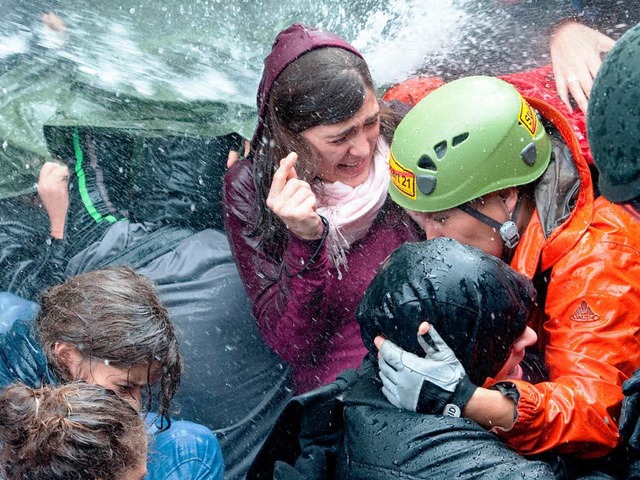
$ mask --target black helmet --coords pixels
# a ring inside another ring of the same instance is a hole
[[[535,309],[535,290],[531,281],[511,268],[499,259],[480,250],[447,238],[438,238],[424,242],[401,245],[385,262],[367,290],[356,312],[365,345],[371,353],[378,354],[372,339],[379,334],[389,339],[405,350],[424,357],[424,351],[417,340],[418,325],[424,321],[429,321],[457,356],[473,383],[480,385],[489,377],[496,375],[507,360],[514,342],[523,332]]]
[[[587,121],[588,137],[595,163],[600,173],[599,186],[602,194],[611,201],[616,202],[628,201],[640,196],[640,25],[637,25],[620,38],[604,60],[596,77],[590,97]]]

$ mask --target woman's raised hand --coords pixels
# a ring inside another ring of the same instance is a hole
[[[307,182],[298,178],[295,168],[295,164],[298,158],[296,153],[292,152],[282,160],[273,178],[266,204],[285,224],[292,234],[302,239],[309,240],[316,240],[322,237],[324,230],[324,226],[320,217],[316,212],[316,205],[317,199],[310,186]]]

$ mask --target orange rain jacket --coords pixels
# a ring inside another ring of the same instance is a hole
[[[538,325],[532,325],[539,335],[539,347],[544,353],[550,381],[536,384],[514,381],[519,393],[516,424],[509,430],[495,428],[495,432],[513,448],[523,454],[534,454],[553,449],[557,453],[567,453],[583,458],[593,458],[607,455],[617,444],[619,439],[617,426],[622,398],[621,385],[640,365],[640,224],[628,210],[601,197],[595,199],[590,172],[574,129],[561,112],[545,101],[524,95],[545,120],[553,124],[570,150],[579,182],[577,194],[571,195],[571,191],[554,191],[547,198],[547,204],[541,205],[537,195],[537,209],[524,233],[511,262],[512,267],[532,278],[547,273],[549,277],[546,292],[545,315]],[[550,212],[567,202],[570,196],[576,202],[568,215],[549,224]],[[423,97],[420,92],[413,91],[412,96],[416,101]],[[389,91],[385,99],[394,100]]]

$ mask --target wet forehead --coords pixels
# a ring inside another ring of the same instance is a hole
[[[128,368],[117,367],[110,364],[106,361],[102,361],[99,367],[108,379],[109,378],[113,381],[117,381],[142,387],[146,386],[149,382],[149,378],[156,374],[158,369],[157,366],[150,370],[148,364],[139,365]]]
[[[351,130],[364,124],[371,120],[374,120],[379,113],[380,109],[377,99],[374,92],[370,90],[367,90],[364,102],[359,111],[352,117],[342,122],[328,125],[323,125],[323,136],[330,137],[343,135]]]

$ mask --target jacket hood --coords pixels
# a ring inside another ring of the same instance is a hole
[[[372,354],[378,355],[373,340],[377,334],[389,339],[405,350],[424,357],[424,351],[417,340],[417,328],[423,320],[431,323],[460,360],[473,382],[479,384],[498,373],[508,358],[513,343],[523,332],[535,309],[535,290],[530,280],[512,269],[502,261],[475,248],[463,245],[452,239],[440,238],[424,242],[403,245],[394,252],[383,265],[369,287],[356,313],[365,345]]]
[[[282,71],[291,63],[305,53],[315,49],[331,47],[345,49],[361,57],[361,53],[339,36],[333,33],[296,23],[279,33],[273,43],[271,51],[264,61],[265,65],[257,96],[258,124],[251,143],[251,151],[256,151],[258,142],[262,135],[264,127],[264,118],[269,97],[273,84]]]

